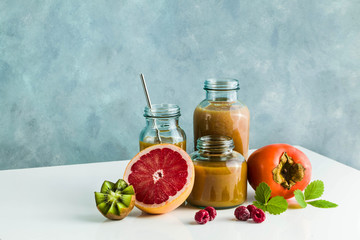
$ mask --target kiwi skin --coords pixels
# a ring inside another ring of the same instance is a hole
[[[120,220],[124,218],[131,212],[135,205],[135,195],[134,190],[132,186],[127,184],[123,179],[119,179],[115,184],[109,181],[104,181],[104,182],[101,188],[101,192],[95,192],[95,201],[98,209],[103,216],[109,219],[114,220]]]
[[[135,205],[135,195],[133,195],[132,198],[129,208],[123,208],[120,210],[120,214],[118,215],[110,213],[105,214],[100,210],[98,206],[97,207],[101,214],[105,217],[112,220],[120,220],[124,218],[131,212]]]

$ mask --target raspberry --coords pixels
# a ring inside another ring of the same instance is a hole
[[[243,221],[247,221],[250,217],[250,213],[248,209],[244,206],[240,206],[236,208],[234,214],[237,219]]]
[[[210,218],[208,211],[204,210],[202,210],[198,211],[195,215],[195,221],[200,224],[204,224],[208,222]]]
[[[263,222],[266,218],[264,211],[260,209],[257,209],[253,212],[252,217],[252,218],[255,223],[259,223]]]
[[[250,215],[252,218],[252,213],[257,209],[254,205],[248,205],[247,207],[248,211],[249,209]]]
[[[209,221],[215,220],[214,219],[217,215],[217,213],[215,209],[216,208],[214,208],[210,206],[207,207],[203,210],[206,210],[209,214],[209,218],[210,216]]]

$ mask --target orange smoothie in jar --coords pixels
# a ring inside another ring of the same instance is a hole
[[[194,140],[206,135],[215,135],[228,136],[233,139],[235,146],[234,150],[242,154],[246,160],[248,158],[249,138],[250,116],[248,108],[242,104],[233,104],[236,102],[218,101],[209,101],[209,104],[203,107],[200,105],[195,109],[193,118],[194,124]]]
[[[139,141],[140,151],[146,148],[154,145],[158,144],[160,143],[151,143]],[[182,142],[173,143],[169,143],[175,145],[181,148],[186,151],[186,141],[182,141]],[[162,143],[166,143],[168,142],[164,142]]]
[[[245,160],[240,166],[232,166],[231,162],[203,162],[199,161],[194,163],[195,171],[195,180],[193,189],[187,200],[191,204],[197,206],[212,206],[216,208],[227,208],[239,205],[245,201],[247,196],[247,165]]]

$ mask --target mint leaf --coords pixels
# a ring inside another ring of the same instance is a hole
[[[271,214],[275,214],[276,215],[286,211],[288,204],[286,200],[281,196],[276,196],[270,199],[271,195],[271,190],[269,186],[264,182],[261,182],[256,189],[255,194],[255,199],[258,200],[253,202],[253,205],[258,208],[268,212]]]
[[[307,205],[306,201],[305,203],[305,198],[303,192],[300,190],[298,189],[294,191],[295,198],[296,200],[302,208],[305,208]]]
[[[307,203],[315,207],[322,208],[333,208],[338,206],[337,204],[324,200],[317,200],[308,202]]]
[[[268,201],[271,195],[271,190],[269,186],[264,182],[261,182],[256,189],[255,194],[255,199],[259,202],[263,204],[266,204]]]
[[[321,180],[317,180],[312,182],[306,187],[304,194],[305,196],[305,200],[309,200],[319,198],[323,194],[324,190],[324,184]]]
[[[263,204],[257,201],[255,201],[254,200],[253,205],[258,208],[264,210],[262,211],[266,211],[266,205]]]
[[[276,196],[272,198],[271,198],[269,202],[267,204],[266,209],[270,214],[274,214],[277,215],[287,210],[288,206],[288,204],[286,200],[282,197],[280,196]]]

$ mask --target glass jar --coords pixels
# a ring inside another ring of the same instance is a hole
[[[146,119],[146,125],[141,132],[139,140],[140,150],[142,150],[150,146],[157,144],[164,143],[168,143],[173,144],[185,150],[186,152],[186,136],[184,131],[179,125],[180,109],[178,105],[172,104],[153,104],[151,109],[147,106],[145,107],[144,116]]]
[[[198,150],[190,155],[193,161],[195,169],[195,181],[192,191],[187,200],[187,202],[193,205],[201,207],[211,206],[215,208],[227,208],[236,206],[241,204],[246,200],[247,194],[247,164],[243,156],[239,153],[233,150],[234,146],[233,140],[229,137],[225,136],[202,136],[197,141],[197,146]]]
[[[249,137],[250,114],[247,107],[241,102],[238,99],[237,93],[239,89],[239,82],[235,79],[207,79],[204,84],[204,90],[206,90],[206,99],[201,102],[195,109],[193,118],[194,134],[194,144],[196,144],[197,139],[203,136],[210,135],[230,136],[233,140],[235,145],[235,150],[243,155],[247,159],[248,157]]]

